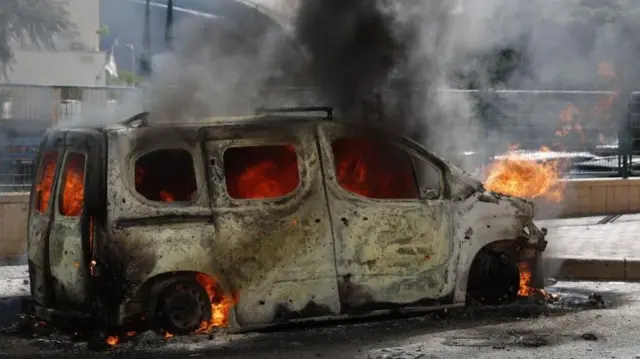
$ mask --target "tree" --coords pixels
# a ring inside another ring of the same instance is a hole
[[[59,0],[0,0],[0,78],[7,77],[6,71],[15,56],[11,45],[18,43],[31,42],[39,48],[43,47],[50,50],[55,50],[53,37],[73,30],[74,26],[69,19],[69,14],[65,6],[67,1]]]
[[[114,83],[117,84],[123,84],[127,86],[131,86],[131,87],[140,85],[141,81],[142,83],[143,78],[135,75],[130,71],[122,71],[117,75],[119,75],[117,79],[115,79]]]

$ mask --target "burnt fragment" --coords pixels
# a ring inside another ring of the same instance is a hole
[[[598,340],[597,336],[593,333],[585,333],[581,335],[581,337],[582,339],[588,341],[596,341]]]
[[[595,293],[591,293],[588,298],[588,302],[590,305],[597,306],[603,306],[606,304],[605,303],[601,295]]]

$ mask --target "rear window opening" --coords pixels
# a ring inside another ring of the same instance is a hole
[[[172,202],[190,202],[196,200],[197,190],[197,181],[192,156],[188,151],[181,149],[162,149],[145,154],[138,159],[135,164],[135,188],[138,193],[150,201],[171,203]]]
[[[236,199],[269,199],[281,197],[291,193],[296,190],[300,182],[298,163],[295,147],[291,145],[272,145],[268,146],[237,147],[229,148],[224,152],[224,166],[227,190],[230,197]]]
[[[394,146],[371,139],[361,138],[344,138],[333,141],[332,145],[337,181],[340,186],[348,191],[361,196],[373,199],[419,199],[419,193],[412,163],[410,157],[402,150]]]
[[[81,215],[83,208],[85,173],[85,156],[82,154],[73,153],[68,156],[65,164],[63,178],[63,188],[61,193],[60,206],[60,211],[63,216],[76,217]]]
[[[44,154],[40,167],[38,176],[38,180],[36,188],[36,210],[42,213],[46,212],[48,208],[49,200],[51,196],[58,158],[58,151],[51,151]]]

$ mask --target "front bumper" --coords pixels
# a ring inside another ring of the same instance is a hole
[[[535,225],[533,221],[529,221],[525,227],[525,230],[522,236],[522,241],[525,248],[529,249],[533,249],[539,252],[543,252],[546,248],[548,244],[545,238],[547,234],[547,228],[539,228]]]
[[[538,228],[531,219],[527,224],[520,239],[522,244],[521,261],[527,263],[532,275],[530,285],[535,288],[544,288],[544,273],[542,263],[541,253],[546,249],[548,243],[545,238],[547,234],[547,228]]]

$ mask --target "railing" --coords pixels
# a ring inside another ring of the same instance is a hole
[[[136,89],[129,87],[60,87],[25,85],[10,85],[2,84],[0,88],[0,118],[6,124],[12,122],[35,122],[41,125],[45,123],[47,127],[59,122],[68,120],[75,116],[80,116],[95,112],[114,109],[117,104],[129,93]]]
[[[33,156],[23,161],[17,161],[13,158],[0,158],[0,192],[17,192],[28,191],[31,185],[33,176]]]
[[[560,161],[567,177],[597,177],[626,176],[627,172],[625,152],[619,145],[621,136],[626,128],[624,122],[626,101],[621,100],[617,93],[600,91],[503,91],[489,92],[475,91],[470,93],[471,97],[477,99],[476,109],[483,123],[484,134],[492,154],[497,155],[503,154],[509,146],[518,147],[520,156],[534,160],[554,160]]]
[[[445,135],[449,136],[464,135],[469,132],[465,126],[474,126],[480,133],[474,136],[480,139],[459,152],[482,154],[481,163],[487,163],[516,146],[521,156],[533,160],[560,160],[568,177],[634,176],[640,174],[640,92],[621,97],[615,92],[594,91],[496,91],[440,90],[437,94],[449,105],[472,104],[475,123],[453,122],[454,131]],[[134,89],[125,87],[64,88],[60,87],[0,85],[0,191],[28,190],[32,179],[32,162],[42,131],[54,124],[79,116],[112,110]],[[309,106],[327,104],[319,102],[318,90],[310,88],[278,88],[270,91],[266,94],[246,101],[249,112],[258,107]],[[413,91],[410,96],[421,96],[420,92]],[[401,96],[407,95],[395,90]]]
[[[25,191],[30,187],[33,173],[33,162],[42,133],[48,128],[60,122],[69,121],[76,117],[107,113],[115,109],[118,104],[122,102],[127,94],[136,89],[128,87],[59,87],[28,85],[18,85],[2,84],[0,88],[0,192],[17,191]]]

